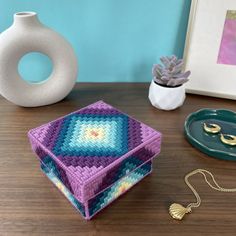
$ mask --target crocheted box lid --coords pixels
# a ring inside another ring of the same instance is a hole
[[[75,196],[80,202],[85,202],[95,194],[94,185],[98,185],[100,180],[106,175],[106,173],[127,158],[133,153],[144,147],[153,141],[159,140],[155,145],[153,155],[159,154],[160,148],[160,141],[161,134],[148,126],[132,118],[106,103],[102,101],[97,102],[79,110],[56,120],[29,131],[28,135],[30,139],[33,150],[37,153],[35,149],[39,148],[49,156],[66,174],[71,186]]]

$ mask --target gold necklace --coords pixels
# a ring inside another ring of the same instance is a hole
[[[220,186],[219,185],[216,181],[212,173],[206,170],[202,169],[196,169],[189,173],[185,176],[185,182],[186,184],[191,190],[195,196],[196,198],[196,202],[188,204],[187,207],[182,206],[182,205],[177,203],[173,203],[169,208],[169,213],[173,218],[178,220],[182,220],[185,215],[185,214],[190,213],[192,212],[192,208],[196,208],[200,206],[201,204],[201,199],[198,193],[195,189],[190,183],[188,179],[192,176],[199,173],[203,175],[206,183],[213,189],[217,191],[224,192],[236,192],[236,188],[231,189],[227,189]],[[208,178],[207,180],[207,175],[211,177],[211,179],[213,182],[213,184],[209,182]]]

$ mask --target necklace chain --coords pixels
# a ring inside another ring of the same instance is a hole
[[[229,189],[221,187],[216,181],[212,173],[206,170],[202,169],[197,169],[189,173],[185,176],[185,182],[187,185],[191,190],[192,191],[196,198],[196,202],[192,203],[191,203],[186,207],[191,210],[191,208],[196,208],[200,206],[201,204],[201,199],[198,193],[195,188],[191,185],[189,181],[189,177],[193,176],[194,175],[199,173],[203,175],[206,183],[213,189],[217,191],[224,192],[236,192],[236,188]],[[212,181],[213,181],[213,185],[208,179],[207,176],[210,176]]]

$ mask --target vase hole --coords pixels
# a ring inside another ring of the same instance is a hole
[[[38,52],[31,52],[24,55],[19,62],[18,67],[18,71],[22,79],[31,84],[42,83],[48,80],[49,77],[52,72],[52,62],[50,58],[46,55]]]
[[[33,12],[18,12],[20,13],[16,13],[15,15],[20,16],[31,16],[37,14]]]

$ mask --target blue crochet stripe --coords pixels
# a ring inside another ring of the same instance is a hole
[[[45,156],[42,160],[44,164],[47,168],[47,169],[51,170],[54,174],[59,180],[63,181],[61,177],[60,173],[57,167],[57,165],[53,159],[49,156],[47,156],[49,155]]]

